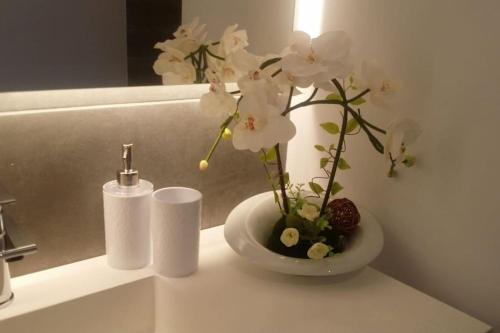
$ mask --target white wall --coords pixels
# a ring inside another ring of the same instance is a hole
[[[122,86],[127,84],[126,6],[124,0],[32,0],[26,1],[0,0],[0,91],[8,91],[70,88]]]
[[[195,17],[199,17],[201,23],[206,23],[210,39],[215,40],[220,37],[225,28],[232,24],[238,23],[240,28],[247,30],[250,45],[248,49],[252,52],[263,55],[269,53],[279,53],[286,44],[293,26],[294,10],[294,0],[288,0],[212,0],[208,1],[204,0],[183,0],[182,6],[182,20],[184,23],[189,22]]]
[[[365,111],[366,117],[382,124],[397,115],[414,117],[424,129],[420,142],[413,147],[419,163],[413,170],[402,170],[398,179],[385,178],[389,166],[372,148],[364,136],[349,137],[347,157],[353,169],[340,175],[339,179],[346,189],[342,194],[369,208],[380,220],[385,230],[386,242],[383,252],[375,263],[375,267],[492,325],[500,332],[500,217],[498,207],[500,200],[500,158],[498,144],[500,140],[500,44],[498,39],[500,2],[492,0],[474,1],[467,0],[413,1],[387,0],[370,1],[327,0],[324,13],[323,31],[341,29],[346,30],[352,36],[359,59],[366,57],[376,58],[396,77],[404,81],[404,90],[392,111],[370,108]],[[318,156],[311,147],[318,140],[326,143],[326,137],[313,123],[331,116],[329,111],[315,110],[307,123],[299,123],[299,131],[311,131],[306,147],[295,141],[290,145],[288,167],[302,182],[318,172]]]

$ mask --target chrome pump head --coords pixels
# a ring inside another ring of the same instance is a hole
[[[138,185],[139,181],[139,175],[138,170],[132,169],[132,150],[133,144],[122,144],[122,157],[123,169],[117,171],[117,181],[119,185],[124,186],[133,186]]]

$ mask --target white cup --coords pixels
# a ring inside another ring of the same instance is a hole
[[[153,269],[160,275],[167,277],[178,277],[190,275],[196,271],[198,267],[199,247],[199,238],[201,226],[201,210],[202,194],[198,191],[193,189],[182,187],[170,187],[157,190],[152,194],[151,220],[153,247]]]

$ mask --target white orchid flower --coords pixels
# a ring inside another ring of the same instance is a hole
[[[224,55],[222,46],[219,44],[216,48],[212,47],[211,50],[215,54],[219,56],[224,56],[224,60],[218,59],[211,56],[207,56],[208,66],[212,71],[217,72],[223,82],[236,82],[244,73],[237,68],[233,62],[232,55]]]
[[[196,51],[202,43],[202,41],[193,39],[181,38],[177,38],[175,39],[168,39],[163,42],[159,42],[155,44],[154,48],[156,48],[165,51],[170,48],[171,49],[176,49],[186,54]]]
[[[361,81],[358,87],[370,89],[369,95],[371,102],[375,105],[384,107],[387,106],[386,101],[392,97],[400,89],[400,84],[393,80],[389,79],[384,70],[376,61],[371,60],[369,61],[363,61],[361,69]]]
[[[185,62],[176,66],[170,71],[166,72],[162,74],[162,79],[163,85],[172,85],[193,84],[196,79],[196,73],[194,67],[190,64]]]
[[[404,160],[404,156],[407,146],[415,142],[422,132],[420,126],[413,120],[407,118],[393,122],[388,126],[384,150],[385,156],[389,159],[393,160],[398,163],[400,163]]]
[[[330,249],[326,244],[320,242],[316,242],[318,243],[315,243],[308,249],[307,254],[310,259],[318,260],[323,258],[329,253]]]
[[[317,207],[313,205],[306,203],[304,203],[301,208],[297,211],[298,215],[312,222],[317,218],[318,218],[320,213]]]
[[[220,40],[223,51],[226,56],[244,48],[248,46],[248,39],[246,30],[237,30],[238,24],[234,24],[226,28]]]
[[[257,81],[259,81],[264,78],[261,69],[260,71],[261,58],[248,52],[247,50],[241,49],[231,55],[231,60],[234,65],[236,69],[243,73],[241,77],[237,81],[240,91],[244,94],[251,92],[253,84]]]
[[[217,74],[217,73],[209,69],[206,72],[206,76],[210,84],[209,92],[202,95],[200,101],[200,105],[201,109],[209,115],[217,117],[220,116],[227,116],[235,111],[237,106],[237,103],[235,99],[231,94],[227,92],[224,83]]]
[[[230,56],[232,62],[237,70],[243,73],[238,80],[237,83],[240,90],[243,95],[257,91],[255,90],[266,91],[268,96],[274,96],[280,93],[284,93],[288,94],[290,85],[286,85],[286,90],[283,86],[284,82],[273,79],[272,74],[280,69],[280,64],[277,63],[269,66],[262,70],[260,68],[261,64],[268,60],[277,57],[274,55],[268,55],[265,57],[259,57],[250,53],[245,50],[239,50]]]
[[[291,247],[297,244],[299,240],[299,233],[297,229],[295,228],[287,228],[285,229],[284,229],[280,237],[280,241],[287,247]]]
[[[305,87],[308,82],[314,82],[315,87],[333,91],[334,87],[330,80],[334,78],[344,78],[352,72],[352,66],[350,58],[350,40],[346,33],[342,31],[334,31],[325,33],[316,38],[311,39],[307,33],[300,31],[295,31],[292,36],[292,42],[289,49],[293,52],[286,55],[282,58],[282,65],[283,71],[289,73],[293,76],[302,79],[301,86]]]
[[[283,143],[287,142],[295,135],[296,131],[295,126],[288,118],[281,116],[280,111],[275,105],[270,104],[265,94],[257,92],[244,95],[239,105],[239,119],[233,130],[233,144],[236,149],[241,150],[249,149],[255,153],[262,149],[267,149],[272,147],[278,143]]]
[[[162,76],[163,83],[164,85],[185,84],[192,84],[196,78],[195,68],[189,63],[184,60],[184,54],[180,51],[175,49],[167,48],[165,52],[161,53],[153,66],[155,73]]]
[[[190,23],[181,25],[178,28],[173,34],[175,38],[183,38],[195,40],[198,39],[203,41],[206,34],[205,30],[206,24],[199,25],[199,17],[195,17]]]
[[[170,48],[166,48],[165,51],[160,54],[157,59],[153,65],[153,69],[157,75],[162,75],[166,72],[171,71],[177,66],[184,63],[185,54],[177,49]]]
[[[187,54],[188,54],[198,49],[201,44],[205,41],[207,34],[205,30],[205,25],[199,25],[199,20],[200,19],[196,18],[188,24],[181,25],[174,34],[175,39],[168,39],[163,42],[156,43],[154,47],[161,50],[165,51],[169,48],[178,50]]]

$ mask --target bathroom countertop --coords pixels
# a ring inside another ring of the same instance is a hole
[[[235,254],[224,241],[222,226],[201,231],[200,269],[194,275],[184,278],[169,278],[155,277],[151,267],[132,271],[120,271],[107,267],[105,255],[12,279],[12,287],[16,295],[14,303],[0,311],[0,322],[35,311],[144,279],[154,278],[154,332],[161,332],[217,332],[320,332],[427,332],[481,333],[489,331],[489,326],[374,269],[367,267],[355,273],[343,276],[318,278],[291,276],[265,271],[247,262]]]

